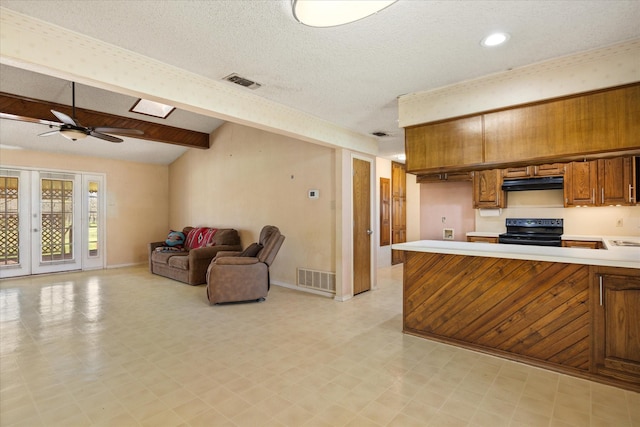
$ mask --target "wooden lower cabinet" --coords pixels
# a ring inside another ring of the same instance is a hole
[[[596,267],[592,278],[592,282],[593,344],[592,368],[594,372],[602,375],[640,384],[640,277],[638,270],[617,268]]]
[[[498,243],[498,237],[477,236],[467,236],[467,242],[474,242],[493,243]]]
[[[562,247],[584,248],[591,249],[602,249],[603,246],[601,241],[591,241],[571,240],[562,240]]]
[[[403,332],[480,351],[579,377],[640,391],[640,270],[599,267],[577,264],[405,251],[403,294]],[[599,304],[599,276],[603,282],[603,306]]]

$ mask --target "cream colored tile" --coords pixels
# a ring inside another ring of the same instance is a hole
[[[566,423],[578,427],[585,426],[590,424],[590,417],[589,412],[580,412],[573,407],[565,406],[555,405],[553,413],[552,418]]]
[[[208,410],[212,408],[200,399],[195,398],[180,405],[179,405],[172,408],[174,412],[180,416],[184,420],[188,420],[194,418],[199,414]]]
[[[504,417],[497,414],[485,411],[481,409],[476,411],[476,412],[471,419],[469,425],[477,427],[505,427],[509,426],[509,417]]]
[[[203,287],[193,287],[152,275],[143,266],[0,281],[0,292],[22,292],[21,307],[0,307],[0,319],[8,319],[8,310],[20,320],[0,321],[3,345],[0,351],[0,414],[2,426],[81,425],[132,427],[145,425],[238,427],[343,426],[489,426],[640,426],[640,399],[639,394],[419,338],[402,334],[402,266],[380,269],[378,289],[345,303],[274,286],[267,303],[212,307],[205,302]],[[35,304],[53,286],[66,286],[72,294],[61,306]],[[90,313],[100,313],[94,321],[86,322]],[[86,292],[91,287],[98,292],[99,298]],[[337,329],[336,321],[351,326]]]

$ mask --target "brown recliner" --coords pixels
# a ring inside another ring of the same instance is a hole
[[[250,246],[243,252],[221,251],[211,262],[207,271],[207,294],[210,304],[251,301],[263,301],[267,296],[270,285],[269,280],[269,269],[285,238],[276,226],[265,226],[261,231],[258,243]]]

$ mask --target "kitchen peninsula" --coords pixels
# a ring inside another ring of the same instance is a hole
[[[437,340],[577,376],[640,391],[640,247],[604,246],[610,249],[597,250],[577,248],[531,246],[503,244],[435,241],[426,240],[393,245],[392,249],[405,251],[403,302],[403,332]]]

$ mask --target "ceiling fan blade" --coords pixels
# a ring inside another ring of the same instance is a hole
[[[38,135],[39,136],[49,136],[60,133],[59,132],[59,130],[54,130],[46,132],[45,132]]]
[[[91,130],[103,133],[115,134],[132,135],[142,135],[145,133],[142,131],[137,129],[125,128],[102,127],[96,127]]]
[[[59,120],[65,124],[68,124],[74,126],[78,126],[74,120],[72,118],[65,114],[54,110],[50,110]]]
[[[94,130],[89,130],[89,135],[97,138],[105,140],[110,142],[119,143],[123,142],[123,140],[119,138],[99,132],[98,132]]]
[[[42,124],[50,126],[61,126],[62,123],[33,118],[5,113],[0,113],[0,119],[6,119],[20,121],[25,122]]]

